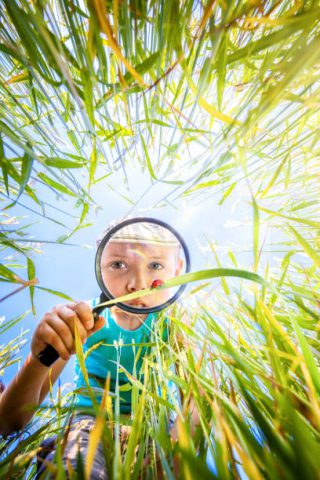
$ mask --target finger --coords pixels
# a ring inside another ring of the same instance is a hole
[[[64,308],[67,307],[69,309],[73,309],[76,304],[76,302],[71,302],[67,304],[58,304],[54,306],[52,310],[55,311],[59,311]]]
[[[79,302],[73,307],[72,308],[77,314],[83,326],[84,326],[86,330],[91,330],[94,326],[94,320],[92,310],[90,306],[87,303],[83,302]]]
[[[72,309],[76,304],[78,302],[70,302],[61,306],[65,306],[64,305]]]
[[[46,322],[56,333],[64,344],[66,348],[71,353],[74,347],[74,338],[73,333],[70,327],[59,315],[55,313],[51,313],[51,315],[47,318]]]
[[[46,343],[54,348],[62,359],[65,360],[69,360],[71,355],[71,353],[70,352],[61,338],[53,328],[47,322],[43,327],[43,331],[45,338]]]
[[[79,334],[82,344],[86,341],[87,336],[87,332],[80,319],[76,311],[66,305],[62,305],[56,312],[56,313],[68,326],[71,332],[73,338],[74,340],[75,330],[75,325],[77,325],[77,330]]]
[[[90,335],[99,330],[105,325],[105,318],[101,316],[99,316],[97,321],[94,323],[94,327],[90,330],[88,331],[88,335]]]

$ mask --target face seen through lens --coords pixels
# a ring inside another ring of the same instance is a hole
[[[173,244],[162,244],[161,242],[135,241],[128,241],[115,239],[111,238],[104,248],[101,258],[101,272],[103,281],[106,287],[113,297],[117,297],[131,293],[136,291],[150,288],[156,279],[164,282],[180,274],[182,270],[184,262],[180,255],[181,248],[177,241]],[[174,295],[176,288],[161,290],[156,290],[153,294],[130,301],[127,304],[142,309],[158,306],[164,303]]]

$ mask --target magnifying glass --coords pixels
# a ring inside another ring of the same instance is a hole
[[[190,271],[190,256],[186,243],[179,233],[167,223],[157,219],[145,217],[138,217],[126,220],[109,229],[101,241],[96,252],[95,265],[96,278],[102,293],[100,298],[102,302],[93,309],[94,320],[98,319],[100,313],[106,308],[114,306],[132,314],[147,314],[157,312],[162,310],[177,300],[187,286],[181,285],[169,288],[161,287],[169,280]],[[52,346],[48,345],[37,357],[44,365],[49,366],[60,357]],[[121,302],[116,299],[129,294],[132,298]],[[133,295],[137,292],[147,293],[147,295]],[[105,301],[109,305],[104,305]]]

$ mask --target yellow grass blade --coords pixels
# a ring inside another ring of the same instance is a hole
[[[113,30],[109,21],[108,15],[106,11],[106,6],[102,0],[94,0],[94,5],[99,21],[101,30],[104,32],[108,39],[109,45],[112,50],[120,62],[122,62],[128,70],[141,86],[147,86],[139,74],[132,66],[129,62],[123,55],[119,46],[114,36]]]
[[[198,104],[213,117],[224,122],[228,124],[233,124],[240,125],[240,122],[227,115],[220,112],[211,105],[202,97],[198,97],[197,100]],[[195,95],[197,95],[197,89],[193,81],[190,77],[191,76],[187,75],[187,81],[190,88]]]
[[[104,416],[97,416],[95,424],[93,429],[90,434],[89,439],[88,448],[85,467],[85,475],[86,479],[90,479],[91,472],[97,448],[101,439],[101,437],[105,420]]]

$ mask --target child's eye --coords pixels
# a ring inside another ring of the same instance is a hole
[[[164,266],[157,262],[151,262],[149,266],[150,269],[155,270],[161,270],[165,267]]]
[[[125,262],[118,260],[120,261],[113,261],[109,266],[109,268],[117,270],[125,269],[126,267],[126,266]]]

